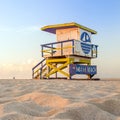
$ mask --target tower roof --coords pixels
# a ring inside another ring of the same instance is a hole
[[[45,26],[41,28],[41,30],[51,33],[56,34],[56,29],[60,29],[64,28],[64,29],[68,28],[77,27],[81,29],[85,30],[92,33],[92,34],[96,34],[97,32],[94,30],[79,24],[74,22],[69,23],[57,24]]]

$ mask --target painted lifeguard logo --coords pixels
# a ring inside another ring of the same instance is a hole
[[[85,54],[89,54],[89,53],[91,49],[91,44],[87,44],[91,42],[91,40],[89,34],[87,32],[83,32],[81,35],[81,38],[80,38],[82,42],[81,43],[81,47],[83,51]]]

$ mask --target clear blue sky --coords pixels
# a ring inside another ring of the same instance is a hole
[[[99,33],[93,37],[93,42],[99,45],[99,54],[97,59],[92,62],[98,65],[98,73],[97,77],[106,78],[112,77],[115,78],[120,78],[120,39],[120,35],[119,31],[120,27],[120,1],[118,0],[60,0],[0,0],[0,78],[11,78],[14,76],[17,78],[31,78],[31,69],[35,64],[41,60],[40,48],[40,44],[51,42],[55,42],[55,36],[51,34],[42,31],[41,32],[39,28],[45,25],[55,24],[57,23],[76,22],[83,25],[93,29]]]

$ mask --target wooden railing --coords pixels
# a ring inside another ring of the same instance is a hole
[[[35,78],[42,78],[42,74],[45,70],[46,63],[45,62],[46,59],[44,59],[41,61],[36,65],[32,68],[32,76],[33,80]]]
[[[64,40],[66,41],[55,42],[41,45],[42,58],[43,56],[44,58],[47,57],[59,56],[68,55],[77,55],[85,57],[94,58],[98,57],[97,56],[97,50],[98,46],[93,44],[89,43],[82,42],[78,40]],[[82,50],[84,50],[85,54],[80,54],[83,53]],[[87,55],[89,51],[92,51],[88,54],[90,55]],[[77,53],[76,51],[77,49]]]
[[[74,40],[64,40],[66,41],[55,42],[41,45],[42,58],[43,57],[47,56],[46,55],[46,53],[49,57],[57,55],[61,56],[64,55],[65,52],[63,51],[66,49],[71,49],[71,53],[74,54]],[[59,52],[59,54],[56,53]]]

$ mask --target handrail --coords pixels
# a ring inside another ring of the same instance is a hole
[[[44,61],[46,60],[45,58],[37,64],[37,65],[32,68],[32,77],[34,79],[36,76],[35,75],[37,73],[40,72],[39,74],[41,74],[41,71],[42,71],[43,67],[45,67],[46,65],[45,63],[43,64]],[[40,78],[41,78],[41,75],[40,75]],[[41,66],[39,66],[40,64]],[[36,69],[37,67],[38,69]],[[39,69],[38,66],[39,66]],[[37,75],[38,76],[38,74]]]
[[[75,46],[66,46],[68,47],[57,48],[53,48],[53,50],[59,50],[64,49],[73,48]],[[46,49],[48,50],[42,50],[42,52],[46,52],[51,53],[47,51],[51,51],[51,49]]]
[[[42,44],[41,46],[45,46],[46,48],[46,45],[56,44],[61,43],[73,41],[74,39],[70,40],[66,40],[57,42],[48,43],[46,44]]]
[[[87,54],[90,59],[90,57],[92,58],[96,58],[97,56],[97,49],[98,45],[90,44],[92,43],[87,43],[80,41],[81,45],[80,43],[81,46],[78,46],[82,48],[81,52],[84,48],[85,50],[86,51],[82,54],[83,53],[77,53],[76,50],[78,47],[76,44],[76,40],[77,41],[79,40],[70,39],[72,40],[68,40],[62,41],[54,42],[46,44],[42,44],[41,47],[42,57],[49,57],[60,56],[65,55],[67,54],[66,50],[65,49],[71,50],[70,51],[70,53],[68,52],[70,54],[74,55],[78,55],[87,57]],[[88,47],[91,51],[90,50],[91,54],[90,56],[90,54],[88,55],[89,54],[85,52],[87,51],[88,53],[88,49],[87,49]],[[69,45],[65,43],[70,43],[70,45]],[[70,48],[72,49],[69,49]]]
[[[63,50],[65,49],[72,48],[72,54],[74,54],[74,39],[70,39],[72,40],[67,40],[55,42],[44,44],[41,45],[42,58],[43,56],[44,58],[44,53],[50,53],[51,55],[49,56],[54,56],[54,54],[56,51],[61,50],[61,54],[59,55],[63,55]],[[64,46],[63,47],[64,43],[72,43],[72,45],[70,46]],[[62,46],[57,48],[55,47],[54,46],[56,45],[59,44]],[[46,48],[48,49],[43,49]]]
[[[32,68],[33,71],[36,67],[37,67],[43,62],[46,60],[45,57],[44,59],[37,64],[37,65]]]
[[[45,66],[47,65],[45,64],[41,66],[40,69],[40,70]]]

